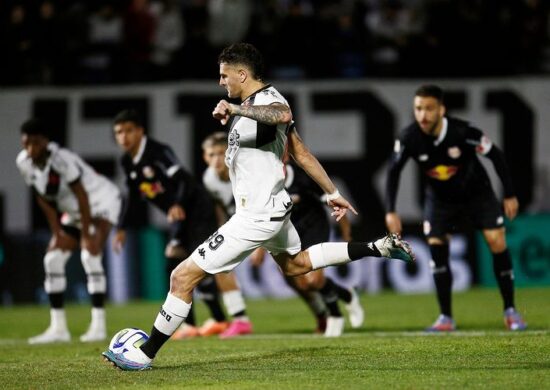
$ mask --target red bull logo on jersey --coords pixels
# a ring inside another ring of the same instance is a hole
[[[150,199],[151,199],[155,198],[158,194],[163,193],[165,191],[161,183],[159,182],[142,182],[139,188],[141,193],[146,197]]]
[[[444,181],[448,180],[455,175],[458,170],[457,166],[438,165],[435,167],[430,169],[425,173],[430,177],[437,180]]]

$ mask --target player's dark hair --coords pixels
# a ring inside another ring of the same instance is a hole
[[[257,80],[262,80],[264,76],[264,63],[262,54],[251,44],[246,43],[236,43],[224,48],[218,58],[218,64],[224,63],[232,65],[240,64],[246,66],[251,70],[253,78]]]
[[[21,134],[32,135],[40,135],[45,137],[50,138],[51,131],[48,125],[44,120],[37,118],[31,118],[23,123],[20,130]]]
[[[415,96],[424,97],[430,97],[434,98],[439,101],[439,103],[443,104],[444,102],[444,94],[443,89],[438,86],[434,85],[427,84],[419,87],[416,91]]]
[[[131,122],[140,127],[143,127],[143,121],[142,121],[140,116],[135,109],[126,109],[122,111],[121,111],[115,116],[114,121],[113,120],[114,124],[115,125],[126,122]]]
[[[227,141],[227,133],[220,131],[218,132],[212,133],[212,134],[205,138],[202,144],[202,149],[204,150],[210,147],[221,145],[222,146],[227,146],[228,142]]]

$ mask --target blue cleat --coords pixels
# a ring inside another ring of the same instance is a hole
[[[521,331],[527,329],[527,325],[519,313],[512,307],[505,310],[504,315],[504,321],[506,326],[508,330],[515,331]]]
[[[424,330],[427,332],[437,333],[440,332],[451,332],[456,330],[456,325],[454,321],[451,317],[441,314],[434,323],[434,324]]]
[[[117,367],[124,371],[140,371],[147,370],[152,368],[152,359],[150,359],[142,352],[136,348],[135,350],[122,352],[123,353],[115,353],[109,350],[102,353],[102,354],[106,360],[112,363]],[[124,354],[136,355],[133,360]]]
[[[401,239],[398,234],[391,233],[386,236],[375,241],[374,244],[379,251],[383,257],[402,260],[408,263],[413,263],[415,260],[415,256],[409,243]]]

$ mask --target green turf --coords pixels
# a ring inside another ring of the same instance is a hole
[[[517,294],[518,308],[525,314],[530,330],[522,333],[504,332],[499,298],[497,290],[475,290],[455,295],[455,317],[460,330],[452,335],[426,335],[420,331],[436,317],[434,295],[397,295],[393,293],[360,297],[367,314],[366,326],[358,331],[346,328],[346,334],[337,340],[311,335],[314,322],[302,303],[294,299],[289,300],[249,301],[249,313],[255,324],[255,336],[220,341],[214,337],[168,343],[159,354],[153,370],[144,372],[120,372],[103,363],[99,355],[108,343],[83,344],[76,341],[66,344],[32,346],[26,345],[26,338],[43,330],[49,321],[47,307],[26,306],[0,309],[0,389],[120,388],[137,389],[168,388],[219,389],[343,389],[400,388],[404,389],[483,388],[539,389],[550,388],[550,289],[520,289]],[[111,335],[121,328],[132,326],[149,331],[160,302],[140,303],[108,307],[109,330]],[[85,330],[89,317],[88,306],[68,306],[69,325],[74,339]],[[199,318],[204,318],[204,307],[197,305]]]

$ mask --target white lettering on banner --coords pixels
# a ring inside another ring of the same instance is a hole
[[[3,201],[4,225],[8,233],[31,232],[31,191],[26,188],[15,167],[14,160],[21,147],[18,132],[19,126],[33,114],[34,103],[38,100],[59,99],[66,101],[67,109],[67,146],[87,159],[119,158],[111,134],[110,118],[87,118],[81,107],[92,98],[104,103],[129,96],[141,98],[149,111],[150,133],[165,142],[172,144],[183,162],[192,169],[191,162],[196,161],[201,152],[194,142],[195,125],[192,110],[182,114],[175,107],[179,97],[191,96],[193,101],[197,96],[218,97],[224,95],[215,83],[199,82],[149,86],[116,86],[76,88],[4,89],[0,95],[0,114],[4,131],[0,131],[0,165],[7,168],[3,171],[0,189]],[[334,150],[344,154],[338,159],[344,162],[370,153],[366,140],[373,141],[363,132],[374,131],[396,131],[412,121],[411,97],[420,82],[403,80],[394,81],[343,80],[311,83],[307,82],[276,82],[277,87],[287,96],[292,96],[299,130],[318,158],[334,159]],[[542,187],[548,185],[547,174],[550,170],[550,134],[544,128],[550,121],[550,111],[547,107],[550,78],[522,78],[481,80],[470,82],[466,80],[437,80],[447,91],[464,94],[465,104],[455,114],[470,120],[502,147],[500,132],[509,113],[508,107],[519,100],[533,126],[522,147],[533,161],[533,167],[528,169],[533,176],[533,199],[529,207],[530,211],[550,210],[550,203]],[[412,164],[408,164],[402,175],[398,201],[401,216],[407,221],[420,220],[421,211],[416,198],[418,182]],[[353,94],[368,97],[384,110],[386,117],[393,121],[391,128],[383,129],[383,123],[373,130],[370,115],[377,115],[377,111],[361,110],[361,101],[354,100]],[[349,97],[355,108],[331,108],[330,94]],[[380,166],[374,176],[374,186],[380,200],[384,191],[384,166]],[[329,143],[318,135],[344,131],[333,126],[336,122],[348,127],[342,137],[332,137]],[[212,119],[212,132],[217,126]],[[495,103],[495,94],[500,100]],[[154,218],[156,223],[163,218]]]
[[[417,271],[413,274],[407,272],[405,263],[401,261],[372,258],[356,261],[347,264],[347,272],[343,275],[339,273],[336,267],[329,267],[325,269],[326,275],[330,277],[337,283],[345,286],[358,288],[375,294],[385,287],[383,281],[386,274],[390,289],[403,293],[422,293],[429,292],[434,290],[432,274],[429,266],[429,262],[431,257],[428,246],[423,238],[405,235],[404,239],[410,241],[417,256]],[[268,297],[284,298],[295,295],[285,282],[278,267],[268,254],[255,274],[260,277],[254,278],[254,269],[247,260],[235,270],[241,289],[246,296],[251,298]],[[464,258],[467,251],[467,239],[461,235],[454,235],[451,241],[450,249],[451,267],[453,274],[453,291],[463,291],[471,288],[472,278],[472,271]]]

